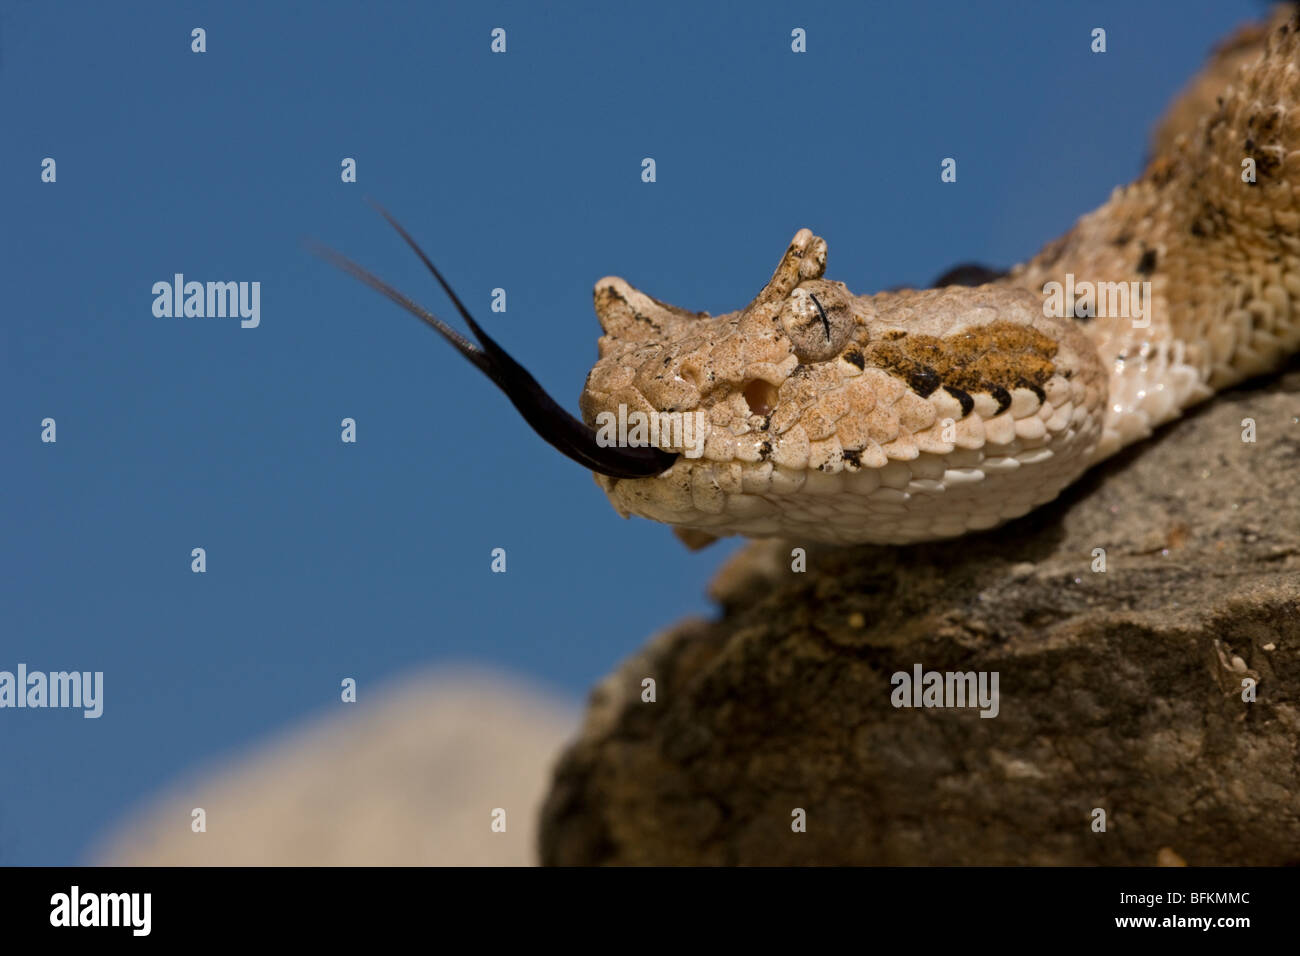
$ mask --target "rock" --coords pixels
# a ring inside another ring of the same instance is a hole
[[[905,548],[867,547],[837,550],[799,542],[752,542],[718,573],[711,592],[723,611],[716,621],[688,620],[652,641],[594,691],[583,730],[560,763],[542,814],[541,859],[548,864],[1300,864],[1300,362],[1277,378],[1224,394],[1092,472],[1057,501],[1020,520],[980,536]],[[890,675],[925,670],[999,674],[999,710],[990,720],[971,708],[895,708]],[[790,549],[807,548],[807,572],[791,572]],[[641,702],[643,678],[656,680],[656,703]],[[1255,702],[1243,702],[1244,678],[1257,681]],[[1245,418],[1256,422],[1257,442],[1242,441]],[[806,832],[792,832],[797,808],[806,811]],[[1105,812],[1105,832],[1093,831],[1098,809]]]
[[[567,705],[534,687],[492,672],[439,670],[388,686],[363,690],[360,704],[338,704],[331,713],[175,786],[105,838],[94,858],[99,865],[299,865],[528,865],[536,862],[536,818],[554,755],[577,722]],[[206,810],[207,833],[191,833],[191,809]],[[492,815],[495,808],[506,809],[506,832],[492,832]]]

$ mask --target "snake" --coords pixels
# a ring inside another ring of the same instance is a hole
[[[315,251],[425,322],[498,386],[540,438],[590,471],[617,511],[671,525],[692,548],[730,534],[840,545],[912,543],[952,538],[997,527],[1052,500],[1088,470],[1224,389],[1278,369],[1300,348],[1300,23],[1294,8],[1284,6],[1267,25],[1247,28],[1220,46],[1159,127],[1144,172],[1028,261],[1004,271],[964,267],[927,289],[904,288],[861,295],[826,277],[827,243],[806,227],[794,234],[767,283],[745,307],[718,316],[668,305],[612,275],[595,283],[594,308],[604,334],[579,400],[580,418],[566,411],[479,325],[420,246],[390,214],[379,210],[425,265],[471,330],[476,343],[354,261],[324,246]]]

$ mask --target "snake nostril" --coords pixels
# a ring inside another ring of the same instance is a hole
[[[770,383],[761,379],[755,379],[746,384],[743,390],[743,396],[752,414],[766,416],[772,412],[778,402],[778,389]]]

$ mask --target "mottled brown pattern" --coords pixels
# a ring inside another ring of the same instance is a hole
[[[796,233],[768,283],[745,308],[710,318],[670,307],[612,276],[597,283],[597,312],[606,333],[580,403],[585,421],[621,409],[705,413],[708,437],[694,459],[681,452],[672,467],[651,478],[597,478],[617,510],[716,535],[738,533],[838,543],[915,543],[995,526],[1049,500],[1091,467],[1232,384],[1274,370],[1300,347],[1300,42],[1285,8],[1274,15],[1272,29],[1239,41],[1216,61],[1211,86],[1198,86],[1182,122],[1167,126],[1143,178],[1113,191],[1106,203],[1025,264],[982,286],[856,294],[826,276],[827,243],[805,228]],[[1117,306],[1075,319],[1048,308],[1051,295],[1089,296],[1103,284],[1132,292]]]
[[[891,331],[864,347],[871,365],[893,372],[908,382],[915,392],[925,397],[941,386],[951,386],[966,392],[988,392],[997,385],[1008,390],[1019,387],[1042,387],[1053,375],[1058,344],[1047,336],[1025,325],[1007,322],[994,323],[946,337]]]

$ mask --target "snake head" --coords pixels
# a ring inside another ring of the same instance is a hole
[[[579,403],[586,424],[617,423],[619,439],[644,439],[630,428],[634,417],[661,422],[654,444],[679,455],[672,467],[652,478],[596,477],[616,509],[707,535],[807,536],[813,540],[899,542],[956,535],[1021,513],[1079,470],[1095,437],[1095,416],[1079,417],[1073,409],[1099,407],[1100,372],[1077,328],[1043,315],[1041,300],[1026,290],[993,285],[855,296],[842,284],[825,279],[827,244],[804,228],[793,237],[768,282],[743,309],[715,316],[668,305],[611,276],[597,283],[594,302],[605,333]],[[1008,481],[1004,475],[1032,461],[1042,477]],[[977,480],[983,496],[976,507],[963,497]],[[985,476],[984,460],[993,458],[1001,476]],[[689,430],[662,427],[679,417],[693,425]],[[944,502],[918,503],[928,494]]]
[[[863,324],[854,297],[843,284],[825,279],[827,243],[803,228],[791,240],[767,283],[744,308],[717,316],[673,306],[637,290],[621,278],[608,277],[595,284],[595,310],[605,332],[598,343],[600,357],[588,378],[579,404],[585,421],[593,427],[639,419],[674,424],[680,415],[684,428],[658,428],[658,446],[681,456],[668,471],[650,480],[597,479],[621,514],[638,514],[676,525],[706,530],[727,524],[725,509],[754,507],[741,491],[766,489],[773,481],[791,488],[803,480],[810,445],[805,431],[792,427],[821,390],[840,380],[843,363],[853,375],[861,372],[861,356],[853,350]]]
[[[468,326],[476,344],[351,260],[320,246],[317,252],[425,322],[501,389],[540,437],[591,471],[618,511],[672,524],[690,540],[736,533],[762,537],[795,534],[832,542],[902,542],[949,536],[998,523],[1050,498],[1084,466],[1096,441],[1099,417],[1078,412],[1104,406],[1106,385],[1096,352],[1072,323],[1043,316],[1040,301],[1026,290],[993,285],[857,297],[825,277],[826,243],[806,229],[797,232],[768,282],[745,308],[716,316],[668,305],[611,276],[597,282],[593,299],[604,333],[580,400],[581,421],[562,409],[476,322],[430,260],[400,225],[383,214],[431,272]],[[1007,481],[1006,475],[1032,463],[1037,478]],[[936,494],[952,507],[911,503]],[[982,484],[979,501],[962,498],[977,479]]]

